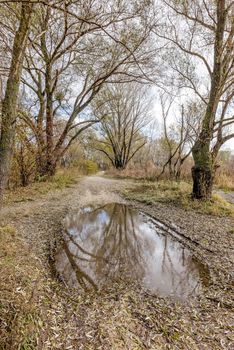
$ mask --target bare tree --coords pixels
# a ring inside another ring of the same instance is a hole
[[[173,105],[176,105],[175,100],[164,93],[160,95],[160,100],[162,113],[163,127],[163,136],[160,138],[161,146],[163,146],[164,162],[162,165],[162,169],[157,178],[159,179],[168,167],[170,177],[179,180],[181,175],[181,170],[185,161],[191,154],[193,145],[194,145],[198,136],[200,127],[200,117],[199,106],[191,100],[187,105],[181,104],[177,106],[178,112],[172,112],[173,117],[172,118],[173,122],[169,123],[168,121]],[[177,118],[176,114],[180,115]]]
[[[95,148],[104,153],[111,163],[116,169],[124,169],[130,161],[136,154],[146,143],[146,139],[142,134],[142,129],[149,121],[150,112],[149,111],[149,102],[147,98],[147,91],[137,84],[131,83],[133,84],[124,84],[110,85],[105,89],[96,102],[96,114],[99,119],[104,117],[101,121],[97,132],[100,136],[98,140],[98,146]]]
[[[40,174],[53,175],[59,160],[70,146],[83,131],[99,121],[90,114],[89,105],[93,99],[107,82],[142,80],[145,74],[142,67],[146,65],[152,55],[152,50],[146,45],[152,26],[152,18],[145,18],[145,11],[150,5],[145,4],[146,8],[138,5],[129,7],[125,1],[120,3],[105,1],[100,2],[88,1],[78,1],[66,6],[64,11],[58,11],[51,7],[41,7],[36,20],[33,33],[37,32],[36,39],[30,37],[30,46],[27,52],[25,68],[25,73],[23,80],[26,94],[30,94],[31,105],[27,120],[35,134],[35,139],[38,145],[38,169]],[[56,124],[61,118],[64,122],[64,128],[56,133]],[[30,104],[30,100],[24,99],[25,109]]]
[[[234,3],[230,0],[209,1],[189,0],[182,2],[163,0],[162,4],[166,5],[167,19],[160,29],[155,30],[157,36],[168,43],[166,49],[169,58],[171,70],[167,76],[174,72],[173,78],[169,77],[169,84],[175,83],[179,86],[197,95],[205,107],[200,133],[192,149],[194,164],[192,169],[193,183],[193,194],[194,198],[209,199],[211,195],[216,166],[216,160],[219,149],[225,142],[234,136],[233,131],[227,132],[227,126],[233,125],[234,121],[233,113],[231,111],[234,95],[233,83],[234,65]]]

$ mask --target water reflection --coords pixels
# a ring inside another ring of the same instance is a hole
[[[65,221],[66,231],[64,235],[64,244],[56,255],[56,268],[66,283],[71,287],[81,288],[85,290],[102,288],[117,280],[127,284],[131,281],[135,281],[152,292],[161,295],[169,295],[180,298],[186,298],[190,295],[200,291],[202,284],[206,282],[207,270],[201,263],[194,258],[191,252],[159,226],[145,215],[125,205],[115,203],[97,208],[87,207],[74,214],[67,217]]]

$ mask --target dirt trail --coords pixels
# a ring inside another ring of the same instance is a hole
[[[184,242],[190,245],[195,254],[210,267],[211,283],[204,294],[184,304],[176,303],[169,299],[153,296],[137,287],[114,285],[107,291],[94,294],[77,295],[76,291],[69,290],[60,282],[51,276],[49,258],[53,258],[54,251],[61,235],[62,221],[67,213],[87,204],[98,204],[116,202],[124,202],[120,195],[121,191],[131,183],[127,181],[110,179],[99,176],[84,177],[78,184],[62,190],[57,190],[27,202],[15,203],[4,208],[1,214],[1,223],[16,227],[18,236],[26,243],[38,262],[36,268],[41,265],[43,284],[35,288],[37,292],[32,298],[39,322],[37,337],[33,340],[35,344],[31,347],[29,340],[25,340],[22,334],[30,332],[29,317],[26,310],[26,323],[22,322],[21,310],[14,306],[14,301],[10,301],[7,312],[12,308],[14,321],[5,331],[11,333],[11,339],[3,349],[52,349],[89,350],[93,349],[114,350],[168,349],[193,350],[214,350],[234,348],[234,342],[231,336],[232,310],[232,296],[231,281],[233,270],[233,255],[232,250],[233,234],[229,233],[234,224],[233,219],[219,218],[185,211],[181,209],[161,204],[150,206],[134,203],[130,204],[138,208],[170,225],[175,225],[184,237]],[[17,337],[9,329],[18,317],[18,324],[22,329]],[[18,290],[23,290],[22,281],[17,278]],[[10,294],[6,299],[12,299]]]
[[[103,178],[99,176],[93,176],[91,177],[86,177],[77,184],[67,188],[49,193],[39,198],[31,199],[29,201],[12,204],[3,208],[0,218],[3,223],[6,222],[18,228],[19,233],[27,242],[32,250],[38,253],[48,251],[48,240],[50,243],[49,248],[52,249],[56,236],[61,230],[62,219],[69,210],[77,210],[78,208],[87,204],[94,204],[123,201],[117,193],[127,184],[116,180]]]

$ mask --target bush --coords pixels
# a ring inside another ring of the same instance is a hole
[[[74,162],[73,161],[73,166],[77,167],[79,170],[81,174],[87,175],[94,174],[98,171],[98,167],[96,163],[91,160],[90,160],[81,159]]]

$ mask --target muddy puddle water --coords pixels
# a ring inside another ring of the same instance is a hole
[[[173,232],[157,221],[125,205],[114,203],[97,208],[85,207],[76,214],[72,214],[66,217],[65,224],[64,243],[57,252],[55,258],[57,270],[67,286],[85,290],[104,288],[116,281],[120,281],[128,286],[130,282],[135,282],[143,288],[161,296],[170,296],[181,299],[185,299],[192,295],[200,293],[203,284],[207,284],[208,271],[206,267],[193,256],[192,252],[185,247],[173,236]]]

